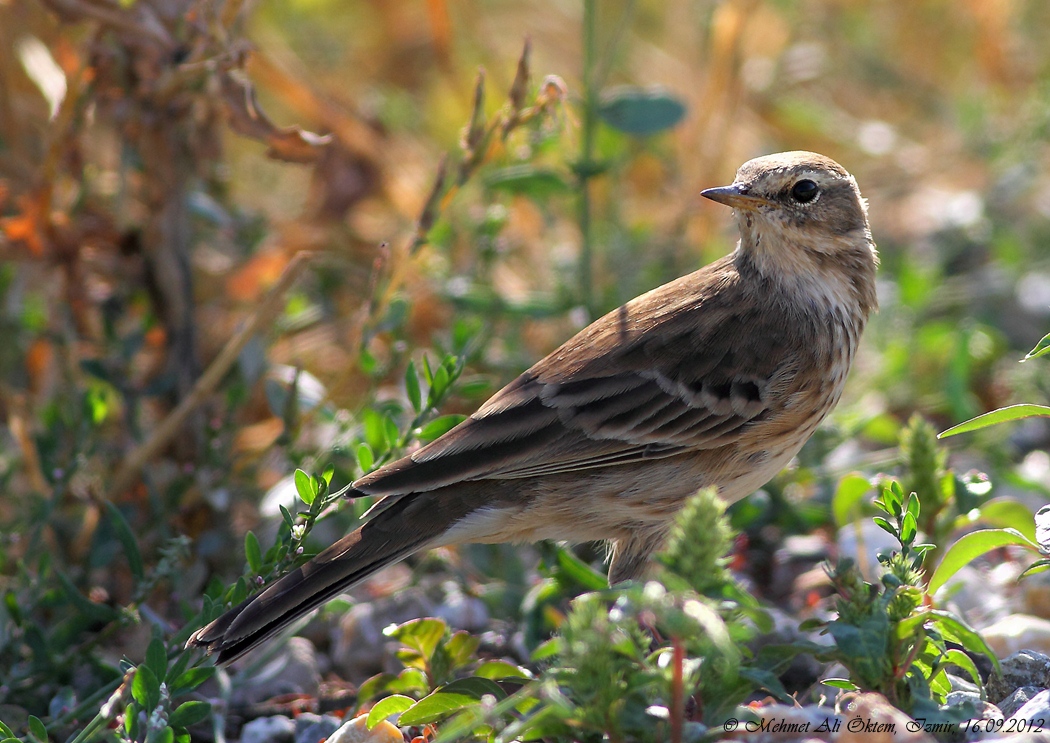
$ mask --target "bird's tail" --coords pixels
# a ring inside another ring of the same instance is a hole
[[[308,612],[383,568],[431,544],[448,527],[437,519],[419,519],[419,510],[430,511],[416,500],[430,500],[425,495],[406,498],[383,510],[360,528],[331,545],[312,559],[194,633],[186,645],[203,647],[210,653],[218,653],[218,663],[226,663],[239,657]]]

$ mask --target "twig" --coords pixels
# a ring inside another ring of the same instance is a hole
[[[313,254],[305,250],[296,254],[286,268],[278,282],[270,291],[254,314],[226,344],[178,406],[162,421],[147,441],[129,454],[114,477],[107,494],[107,499],[112,500],[132,485],[142,468],[174,438],[190,414],[214,389],[236,361],[242,349],[260,329],[271,324],[280,310],[283,297],[303,272]]]
[[[149,38],[170,50],[175,47],[175,42],[164,26],[149,9],[138,8],[138,18],[126,10],[119,7],[102,6],[80,0],[45,0],[45,4],[58,14],[80,19],[90,19],[126,34],[133,39]]]

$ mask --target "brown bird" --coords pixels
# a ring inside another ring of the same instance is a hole
[[[866,205],[852,176],[832,159],[810,152],[787,152],[745,162],[732,185],[703,191],[701,195],[734,208],[741,236],[736,251],[702,269],[637,297],[590,325],[493,396],[464,422],[427,446],[354,482],[352,496],[382,496],[363,526],[197,632],[188,642],[217,653],[220,663],[234,659],[307,612],[383,568],[419,550],[460,542],[610,541],[609,581],[613,584],[643,574],[650,554],[661,546],[683,501],[702,487],[714,485],[729,503],[755,491],[786,465],[838,401],[869,314],[877,305],[875,286],[877,255],[866,217]]]

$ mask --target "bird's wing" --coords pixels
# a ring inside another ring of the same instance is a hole
[[[673,290],[693,274],[642,297],[600,320],[505,387],[462,424],[418,451],[356,481],[353,487],[366,495],[398,495],[432,490],[465,480],[527,478],[616,465],[728,445],[747,424],[768,417],[795,375],[788,350],[792,345],[787,330],[790,318],[743,310],[730,285],[708,295]],[[747,336],[756,334],[766,342],[762,348],[751,347]],[[774,328],[755,326],[763,321]]]

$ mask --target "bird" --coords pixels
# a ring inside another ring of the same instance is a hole
[[[462,423],[429,444],[352,482],[350,496],[380,496],[362,526],[191,635],[187,645],[203,648],[224,664],[236,659],[295,620],[378,571],[420,550],[469,542],[607,541],[610,585],[644,577],[651,554],[661,547],[681,506],[699,489],[712,486],[730,504],[754,492],[788,464],[839,399],[870,313],[877,309],[876,278],[878,255],[867,218],[867,205],[853,176],[832,159],[816,153],[795,151],[757,157],[741,165],[731,185],[703,190],[701,196],[732,208],[741,237],[734,251],[699,270],[636,297],[592,323],[496,393]]]

